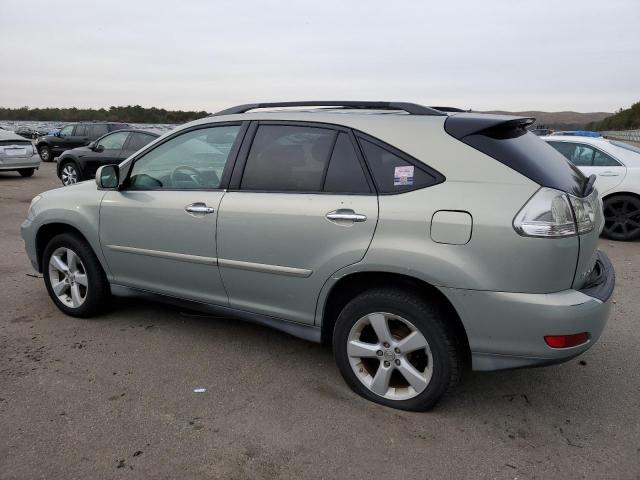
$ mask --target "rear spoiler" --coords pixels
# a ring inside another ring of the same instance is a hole
[[[450,115],[445,122],[445,131],[452,136],[460,140],[468,135],[477,134],[483,134],[495,138],[512,138],[526,133],[526,129],[535,122],[535,118],[529,117],[518,117],[503,115],[465,113],[465,114]]]

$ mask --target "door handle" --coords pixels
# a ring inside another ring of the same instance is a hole
[[[184,208],[186,212],[192,215],[205,215],[210,214],[215,212],[214,208],[208,207],[205,203],[201,202],[198,202],[188,205]]]
[[[366,215],[356,213],[350,209],[340,209],[332,211],[326,214],[326,218],[333,221],[339,220],[343,220],[355,222],[363,222],[367,220]]]
[[[611,177],[615,176],[619,176],[619,174],[611,171],[606,171],[599,174],[597,175],[602,176],[607,176]]]

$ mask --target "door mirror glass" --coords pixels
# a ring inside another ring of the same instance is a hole
[[[96,182],[99,188],[106,189],[116,189],[119,184],[119,169],[117,165],[106,165],[99,168],[96,173]]]

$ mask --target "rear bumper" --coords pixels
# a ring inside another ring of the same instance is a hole
[[[546,294],[535,294],[504,292],[495,292],[440,288],[456,308],[466,330],[472,354],[472,369],[477,370],[495,370],[560,363],[568,360],[588,350],[599,338],[608,320],[610,309],[610,299],[615,285],[615,274],[610,261],[604,253],[598,252],[597,264],[588,286],[580,290],[569,290]],[[559,349],[549,347],[544,340],[545,335],[568,335],[587,331],[590,339],[584,344],[575,347]]]
[[[38,168],[40,164],[40,159],[38,155],[34,155],[29,157],[8,157],[4,156],[0,157],[0,171],[9,171],[26,168]]]

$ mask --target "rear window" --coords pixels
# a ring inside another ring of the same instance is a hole
[[[640,148],[629,144],[624,142],[614,140],[610,140],[610,143],[616,146],[624,149],[630,151],[640,154]]]

